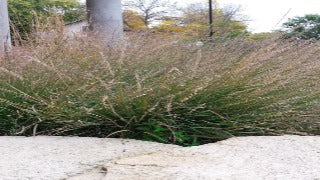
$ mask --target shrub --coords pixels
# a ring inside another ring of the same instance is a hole
[[[288,22],[284,23],[284,27],[286,28],[288,32],[288,33],[284,36],[288,38],[296,36],[306,40],[310,39],[314,39],[319,40],[320,38],[320,15],[314,14],[309,14],[302,17],[296,17],[291,19],[290,18]]]
[[[81,4],[75,0],[8,0],[8,6],[10,19],[12,26],[11,30],[17,35],[18,33],[23,39],[27,39],[28,35],[37,27],[38,29],[39,24],[46,24],[51,21],[50,19],[53,15],[57,15],[61,16],[65,23],[76,21],[85,17],[86,15],[85,10],[85,6]]]
[[[296,134],[319,134],[319,65],[319,44],[307,45],[297,45],[292,42],[282,42],[274,38],[268,38],[261,43],[247,42],[243,39],[223,41],[214,44],[208,43],[201,48],[182,41],[165,41],[160,37],[149,36],[133,37],[120,47],[105,47],[95,39],[85,38],[64,39],[60,34],[51,38],[31,43],[23,48],[15,47],[12,59],[2,59],[0,69],[0,135],[64,135],[131,138],[184,145],[195,145],[213,142],[234,136]]]

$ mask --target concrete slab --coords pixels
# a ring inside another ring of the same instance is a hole
[[[67,137],[0,137],[0,179],[47,179],[96,180],[147,179],[153,180],[162,179],[166,180],[177,179],[185,180],[204,179],[284,179],[320,179],[320,136],[281,136],[279,137],[244,137],[234,138],[216,143],[195,147],[182,148],[178,146],[132,140]]]
[[[49,180],[52,179],[63,179],[87,173],[93,173],[90,171],[100,170],[104,164],[118,157],[132,156],[147,153],[167,150],[179,146],[170,145],[166,145],[155,143],[138,141],[134,140],[114,139],[84,138],[74,137],[0,137],[0,179],[10,180],[41,179]],[[104,174],[103,170],[100,171]]]

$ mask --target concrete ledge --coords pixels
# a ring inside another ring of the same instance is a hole
[[[0,179],[70,179],[74,180],[115,179],[191,179],[289,179],[320,179],[320,137],[282,136],[280,137],[241,137],[202,146],[185,148],[173,145],[168,145],[134,140],[64,137],[0,137]]]

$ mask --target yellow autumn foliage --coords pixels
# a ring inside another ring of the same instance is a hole
[[[130,31],[136,31],[143,30],[147,29],[147,27],[144,22],[143,17],[144,16],[142,16],[136,12],[131,10],[124,10],[123,15],[124,22],[125,28],[125,30]]]
[[[207,14],[204,10],[203,12],[189,12],[185,13],[183,17],[177,18],[168,18],[161,23],[158,27],[154,28],[155,32],[163,33],[167,33],[167,36],[170,37],[180,35],[183,39],[190,40],[197,40],[205,38],[208,36],[210,27],[208,21]],[[247,33],[247,28],[245,24],[240,21],[234,20],[225,16],[223,9],[215,9],[213,15],[214,13],[213,29],[215,37],[223,37],[221,36],[232,38],[242,35]]]

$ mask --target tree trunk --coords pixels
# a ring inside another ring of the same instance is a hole
[[[9,22],[8,11],[7,0],[0,0],[0,56],[2,56],[4,54],[5,50],[9,50],[11,48],[11,44],[10,29]]]
[[[111,40],[114,41],[118,41],[122,39],[123,37],[123,28],[122,7],[121,0],[87,0],[87,8],[89,25],[89,29],[96,33],[101,38],[110,42]]]

